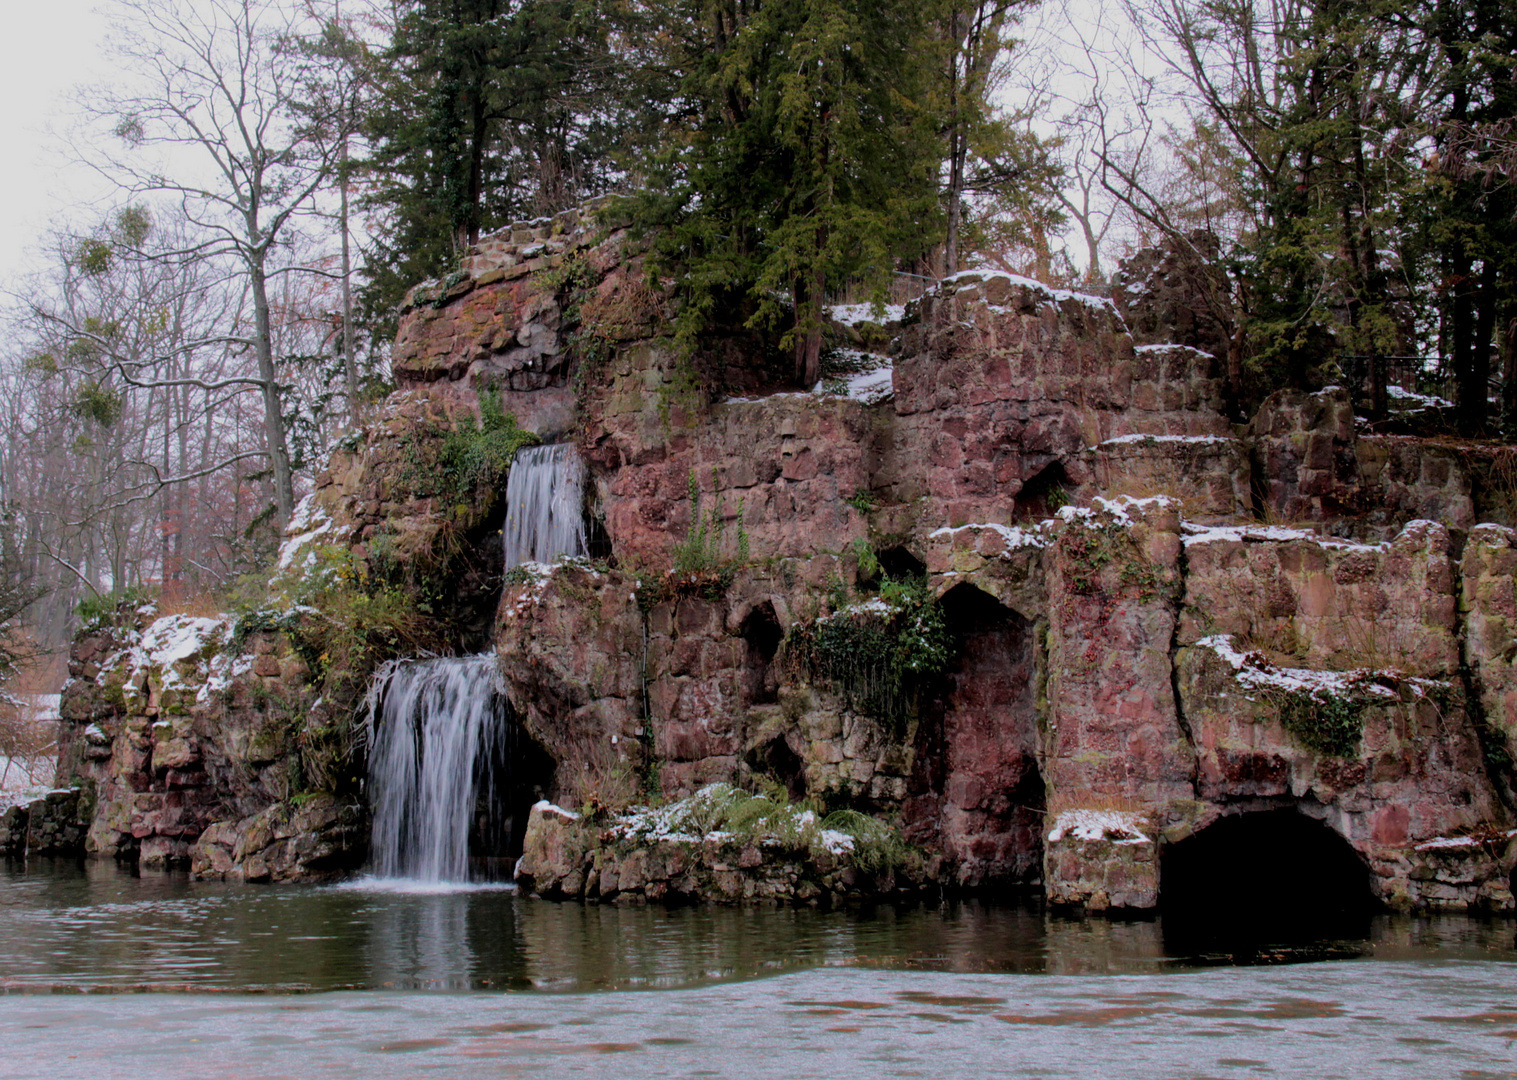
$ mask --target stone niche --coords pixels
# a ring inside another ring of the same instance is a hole
[[[1033,623],[972,584],[951,586],[941,598],[949,628],[960,642],[958,655],[939,694],[926,703],[911,749],[915,766],[901,814],[907,837],[928,849],[942,852],[953,869],[951,881],[961,886],[1034,882],[1040,877],[1042,828],[1046,797],[1038,759],[1037,680]]]

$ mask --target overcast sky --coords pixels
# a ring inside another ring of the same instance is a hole
[[[111,196],[111,189],[86,167],[71,161],[66,140],[78,108],[75,98],[81,87],[113,81],[116,74],[102,51],[109,0],[0,0],[0,143],[6,168],[0,170],[0,293],[16,286],[18,276],[37,263],[38,245],[52,223],[88,229]],[[1017,66],[1037,80],[1043,94],[1057,85],[1062,93],[1084,94],[1082,80],[1059,68],[1078,64],[1049,35],[1062,37],[1072,21],[1079,24],[1103,7],[1088,0],[1046,0],[1019,33],[1038,58],[1022,53]],[[1060,112],[1069,106],[1055,95],[1044,107]],[[1133,61],[1124,56],[1123,68]]]
[[[0,0],[0,121],[0,146],[4,146],[4,169],[0,171],[0,287],[10,287],[51,220],[64,220],[76,206],[99,197],[102,190],[88,174],[68,165],[61,137],[67,132],[74,107],[71,97],[74,86],[110,77],[99,50],[105,20],[94,11],[98,0]]]

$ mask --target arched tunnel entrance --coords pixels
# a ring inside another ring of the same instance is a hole
[[[1160,911],[1166,950],[1181,953],[1255,951],[1273,946],[1301,946],[1366,936],[1377,903],[1371,891],[1369,870],[1347,841],[1326,825],[1289,809],[1249,813],[1225,818],[1189,838],[1164,848],[1160,865]]]

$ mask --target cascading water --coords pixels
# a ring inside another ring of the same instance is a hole
[[[479,801],[496,806],[496,788],[508,786],[512,777],[497,775],[502,763],[508,770],[512,762],[515,729],[505,699],[497,690],[493,655],[408,661],[394,665],[375,690],[382,695],[382,707],[370,713],[369,785],[373,807],[372,860],[376,876],[434,882],[466,882],[469,878],[469,842]]]
[[[549,562],[559,556],[578,556],[586,554],[586,531],[582,504],[585,478],[584,464],[573,444],[562,443],[521,449],[517,454],[510,469],[506,490],[507,516],[503,531],[505,567],[509,569],[530,562]]]
[[[438,883],[460,883],[469,881],[471,833],[512,846],[511,827],[522,794],[511,772],[520,764],[516,736],[517,729],[496,683],[493,655],[454,659],[428,659],[393,663],[375,680],[370,709],[369,791],[374,814],[371,845],[373,870],[379,878]],[[557,444],[520,450],[512,463],[507,488],[507,517],[503,531],[506,568],[586,553],[586,532],[582,506],[585,472],[583,464],[572,444]],[[486,807],[481,831],[479,806]]]

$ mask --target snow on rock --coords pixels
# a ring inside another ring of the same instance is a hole
[[[1259,654],[1238,652],[1230,635],[1214,635],[1196,641],[1197,647],[1209,648],[1232,667],[1239,682],[1248,688],[1318,696],[1346,697],[1357,693],[1393,700],[1400,698],[1396,690],[1373,680],[1378,675],[1396,675],[1361,669],[1338,671],[1275,667]],[[1424,695],[1439,684],[1432,680],[1404,679],[1420,695]]]
[[[1144,512],[1155,509],[1177,509],[1180,503],[1170,496],[1159,495],[1140,498],[1127,495],[1120,495],[1113,498],[1097,496],[1093,499],[1091,507],[1063,506],[1057,512],[1058,519],[1070,524],[1082,524],[1088,527],[1093,526],[1098,513],[1103,512],[1110,517],[1111,523],[1130,528],[1134,521],[1129,511]]]
[[[1148,843],[1152,841],[1143,830],[1147,827],[1146,816],[1140,813],[1128,811],[1081,809],[1071,809],[1060,812],[1055,818],[1047,838],[1050,843],[1057,843],[1067,835],[1084,842],[1093,842],[1110,839],[1120,844]]]
[[[1134,354],[1165,352],[1175,350],[1183,350],[1201,357],[1214,360],[1215,354],[1191,346],[1174,343],[1161,343],[1157,344],[1134,345]],[[1128,285],[1126,290],[1130,293],[1140,284],[1136,282]],[[1145,291],[1145,289],[1139,289],[1139,294]]]
[[[1027,547],[1034,548],[1048,547],[1051,542],[1042,528],[1028,529],[994,523],[972,523],[967,525],[941,527],[929,534],[929,539],[952,537],[966,530],[985,530],[997,533],[1004,539],[1008,550]]]
[[[1439,836],[1416,845],[1414,850],[1419,851],[1453,850],[1474,848],[1483,846],[1489,842],[1487,838],[1468,836],[1447,837]],[[1506,832],[1503,839],[1511,839],[1517,836],[1517,828]]]
[[[530,810],[546,815],[552,815],[566,821],[576,821],[580,819],[580,814],[563,808],[543,798],[533,805]]]
[[[1094,449],[1105,446],[1158,443],[1212,444],[1236,442],[1236,440],[1224,436],[1206,435],[1197,436],[1189,435],[1158,435],[1139,433],[1133,433],[1104,440],[1090,449]]]
[[[1328,550],[1368,553],[1382,553],[1403,537],[1433,529],[1442,529],[1438,524],[1426,519],[1417,519],[1407,523],[1395,539],[1377,544],[1364,544],[1323,535],[1311,529],[1276,526],[1261,526],[1248,524],[1208,526],[1186,521],[1181,523],[1185,546],[1218,542],[1308,541]]]
[[[301,568],[311,567],[316,561],[315,545],[334,530],[335,524],[325,509],[315,501],[315,495],[311,494],[304,497],[296,507],[285,530],[286,538],[281,544],[277,564],[278,570],[288,570],[296,566],[297,557]]]
[[[998,271],[967,270],[942,279],[939,286],[951,283],[973,284],[996,279],[1006,280],[1012,285],[1024,287],[1055,303],[1073,301],[1090,308],[1107,312],[1120,318],[1114,303],[1108,298],[1055,287],[1021,275]],[[987,304],[991,310],[1002,311],[1008,310],[1004,306]]]

